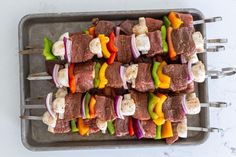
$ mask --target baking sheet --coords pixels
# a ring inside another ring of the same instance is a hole
[[[48,36],[52,41],[56,41],[61,34],[65,32],[79,32],[86,28],[91,24],[91,20],[96,17],[100,19],[113,21],[117,23],[125,19],[136,20],[142,16],[146,17],[161,18],[171,10],[174,11],[186,13],[192,13],[194,20],[204,19],[203,13],[195,9],[171,9],[169,10],[150,10],[128,11],[91,12],[77,13],[71,13],[33,14],[23,17],[19,24],[19,51],[23,50],[26,46],[31,45],[29,46],[43,47],[43,40],[44,36]],[[146,139],[138,140],[135,138],[131,138],[127,136],[123,137],[118,137],[97,133],[99,134],[93,134],[87,137],[82,137],[77,134],[72,134],[56,135],[52,134],[47,131],[47,126],[40,121],[21,120],[21,135],[24,146],[30,150],[37,151],[60,150],[83,149],[110,148],[150,147],[154,147],[167,146],[166,142],[161,140]],[[41,115],[46,110],[28,110],[24,113],[23,105],[30,104],[24,100],[30,97],[46,96],[47,92],[56,91],[56,87],[48,81],[29,81],[26,79],[29,74],[39,72],[45,71],[44,57],[40,54],[35,54],[33,55],[20,55],[20,73],[21,95],[21,114],[32,115]],[[188,139],[180,139],[172,145],[195,145],[204,142],[210,133],[200,132],[194,132],[188,131]],[[188,116],[188,126],[209,127],[209,112],[208,108],[202,108],[201,113],[198,115]],[[201,102],[208,102],[207,80],[203,83],[196,85],[196,92],[198,95]],[[195,26],[196,30],[201,32],[205,38],[205,24]],[[199,59],[203,61],[207,66],[206,59],[206,54],[200,54]],[[45,103],[41,100],[31,101],[31,104],[38,104]]]

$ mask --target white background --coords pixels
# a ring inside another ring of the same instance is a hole
[[[179,8],[196,8],[202,11],[206,17],[216,16],[221,15],[224,21],[213,24],[208,24],[207,29],[207,38],[227,37],[229,42],[226,46],[226,51],[218,54],[208,54],[208,66],[211,68],[218,68],[224,66],[232,66],[236,67],[236,21],[236,0],[146,0],[95,0],[86,0],[82,1],[78,0],[15,0],[0,0],[0,55],[0,99],[0,156],[22,156],[26,157],[41,156],[82,156],[107,156],[111,157],[120,156],[184,156],[210,156],[214,157],[227,156],[236,156],[236,98],[236,76],[219,80],[210,80],[209,90],[210,94],[210,100],[215,101],[232,101],[233,107],[222,110],[211,109],[211,126],[216,127],[225,128],[226,132],[222,135],[218,134],[212,134],[207,142],[199,146],[183,147],[178,147],[166,146],[166,148],[125,149],[107,150],[71,151],[49,152],[32,152],[25,149],[21,142],[20,135],[20,129],[19,108],[20,104],[19,89],[19,74],[18,49],[18,21],[25,15],[31,13],[64,12],[98,11],[111,10],[133,10]]]

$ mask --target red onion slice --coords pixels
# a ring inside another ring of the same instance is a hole
[[[83,120],[84,119],[86,119],[85,108],[85,101],[86,95],[83,97],[81,111]]]
[[[192,71],[192,67],[191,69],[192,65],[191,61],[189,61],[188,64],[188,74],[189,72],[188,79],[188,84],[192,82],[194,79],[194,77]]]
[[[119,26],[115,27],[115,35],[118,36],[120,35],[120,30],[121,30]]]
[[[123,119],[124,119],[124,117],[121,111],[121,104],[123,97],[124,96],[115,96],[115,111],[117,115],[118,118]]]
[[[182,64],[186,64],[187,62],[187,61],[184,55],[181,54],[180,56],[181,62]]]
[[[127,83],[125,77],[125,67],[124,66],[120,66],[120,76],[122,80],[124,89],[128,89]]]
[[[145,133],[140,121],[140,120],[133,118],[133,125],[135,134],[138,139],[139,139],[143,138]]]
[[[52,107],[52,102],[53,92],[49,93],[48,92],[46,99],[46,106],[47,110],[52,117],[55,118],[56,118],[56,114],[53,112]]]
[[[187,108],[186,95],[182,96],[184,97],[183,100],[182,104],[182,108],[186,115],[188,112]]]
[[[56,87],[60,87],[60,84],[58,80],[58,74],[60,67],[60,65],[59,64],[55,64],[53,70],[53,77],[52,75],[53,79],[54,83],[55,83]]]
[[[133,56],[135,59],[139,57],[140,55],[140,53],[136,46],[135,38],[135,34],[132,34],[131,39],[131,48]]]
[[[72,42],[69,38],[64,37],[63,39],[65,50],[65,59],[69,64],[71,61],[71,56]]]

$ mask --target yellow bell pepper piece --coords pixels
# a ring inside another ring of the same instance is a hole
[[[161,136],[162,138],[166,138],[173,137],[173,133],[172,126],[170,121],[166,121],[162,126],[161,132]]]
[[[156,125],[160,125],[164,124],[165,120],[163,111],[162,110],[163,104],[167,98],[166,95],[162,94],[161,94],[156,95],[160,98],[158,102],[155,107],[155,112],[158,116],[158,118],[154,120],[153,120]]]
[[[169,21],[170,19],[171,25],[174,29],[178,29],[183,23],[183,22],[178,15],[174,12],[170,12],[168,16]]]
[[[161,82],[159,85],[159,88],[163,89],[167,89],[171,86],[170,85],[171,78],[163,73],[162,71],[164,66],[167,65],[165,61],[164,61],[159,65],[158,69],[157,73],[158,73],[159,78]]]
[[[99,34],[98,37],[100,39],[102,50],[103,55],[105,58],[109,58],[111,54],[110,53],[107,48],[107,46],[106,46],[109,41],[109,38],[107,37],[103,34]]]
[[[165,123],[165,121],[164,117],[158,117],[158,119],[154,119],[153,122],[157,125],[161,125]]]
[[[100,82],[98,88],[101,89],[105,87],[105,86],[108,82],[108,81],[105,76],[105,73],[108,66],[108,65],[105,61],[105,64],[104,62],[100,69],[99,74],[99,78]]]
[[[81,118],[79,118],[77,123],[78,123],[79,132],[81,136],[82,136],[86,135],[89,131],[89,126],[84,125],[83,119]]]

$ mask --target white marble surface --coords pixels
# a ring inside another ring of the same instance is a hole
[[[219,15],[223,17],[223,21],[216,24],[208,24],[207,35],[209,38],[220,37],[227,37],[229,40],[225,52],[217,54],[209,54],[209,67],[216,68],[226,66],[232,66],[236,67],[236,38],[235,20],[236,12],[236,0],[145,0],[141,1],[135,0],[88,0],[84,1],[76,0],[39,0],[35,1],[29,0],[0,0],[0,17],[1,21],[0,26],[0,57],[0,71],[1,75],[0,80],[0,95],[1,99],[0,108],[0,144],[1,156],[25,156],[58,156],[94,156],[98,155],[103,156],[176,156],[212,156],[216,157],[227,156],[236,156],[236,106],[236,84],[235,77],[226,78],[219,80],[210,80],[209,84],[210,100],[215,101],[231,101],[233,105],[229,108],[223,110],[211,109],[211,126],[225,128],[225,135],[216,134],[212,134],[207,142],[199,146],[183,147],[178,147],[166,146],[166,148],[127,149],[111,150],[70,151],[50,152],[31,152],[24,148],[20,139],[19,100],[19,80],[18,45],[18,31],[17,29],[19,20],[25,15],[31,13],[60,12],[98,11],[109,10],[161,9],[170,8],[196,8],[200,10],[208,17]]]

